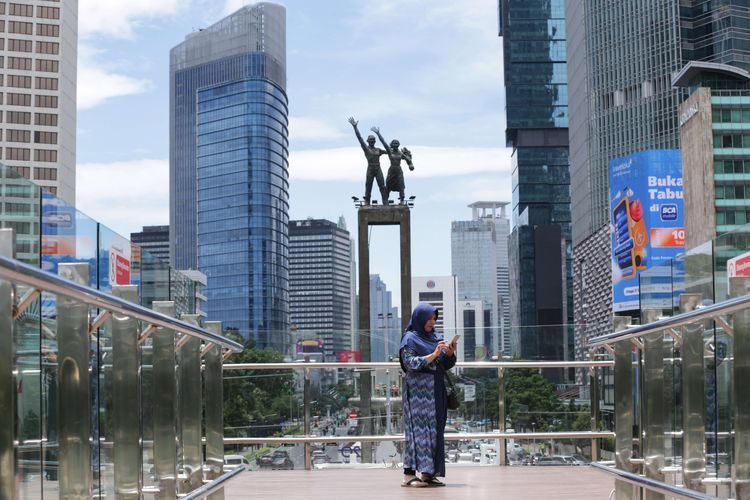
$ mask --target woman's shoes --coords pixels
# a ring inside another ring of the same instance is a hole
[[[428,486],[435,487],[441,487],[445,486],[445,483],[441,482],[441,481],[434,477],[423,477],[422,482]]]
[[[404,475],[401,485],[403,487],[425,487],[429,485],[420,479],[414,475]]]

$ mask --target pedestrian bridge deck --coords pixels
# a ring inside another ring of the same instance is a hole
[[[390,500],[428,498],[433,500],[446,499],[454,500],[463,499],[481,500],[516,499],[532,500],[563,499],[608,499],[614,487],[613,477],[586,466],[574,467],[544,467],[522,466],[506,467],[488,466],[448,467],[445,480],[447,487],[411,488],[400,488],[401,471],[390,469],[335,469],[308,471],[253,471],[242,473],[226,485],[225,499],[259,498],[264,499],[303,499],[307,500],[353,498],[360,500],[379,499]]]

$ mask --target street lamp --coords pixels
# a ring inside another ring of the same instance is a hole
[[[390,370],[386,368],[386,432],[389,436],[392,430],[391,425],[391,389]],[[385,317],[382,313],[378,313],[378,319],[384,319],[384,361],[388,361],[390,360],[388,343],[389,345],[389,325],[390,321],[393,316],[392,312],[388,312]]]

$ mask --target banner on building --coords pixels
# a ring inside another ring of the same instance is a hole
[[[297,340],[296,345],[296,354],[315,353],[324,353],[324,341],[321,339],[305,339],[303,340]]]
[[[356,362],[361,362],[361,353],[358,351],[341,351],[337,353],[339,362],[345,363]]]
[[[683,192],[680,150],[648,150],[615,159],[609,162],[610,208],[612,243],[613,306],[614,312],[640,309],[640,298],[639,279],[641,272],[665,263],[684,251],[685,232],[684,227]],[[664,276],[664,284],[658,283],[659,279],[649,279],[649,308],[672,308],[671,276]]]

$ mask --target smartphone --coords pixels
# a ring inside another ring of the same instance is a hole
[[[461,336],[460,335],[456,335],[451,339],[450,343],[454,345],[456,345]]]

